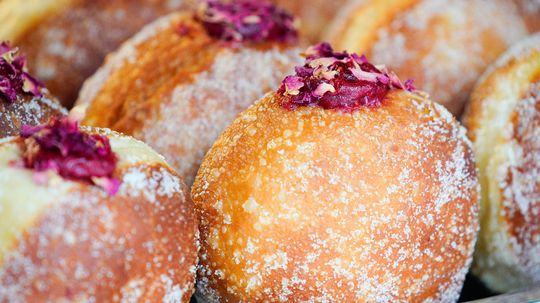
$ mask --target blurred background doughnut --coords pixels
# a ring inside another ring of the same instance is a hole
[[[32,128],[24,127],[21,135],[0,140],[0,302],[137,302],[188,302],[193,292],[198,248],[197,222],[189,194],[182,180],[161,157],[142,142],[102,129],[78,128],[76,123],[63,119],[53,121],[48,125]]]
[[[340,9],[336,9],[346,4],[348,0],[285,0],[273,0],[274,2],[288,10],[298,17],[300,22],[300,27],[301,37],[307,42],[311,44],[320,42],[326,29]]]
[[[237,1],[231,4],[219,1],[213,1],[201,5],[196,13],[174,13],[150,24],[107,58],[106,63],[85,83],[76,106],[87,108],[83,124],[110,128],[131,135],[144,141],[161,153],[185,179],[188,185],[192,183],[202,158],[223,129],[230,124],[239,113],[267,92],[279,85],[279,81],[300,61],[299,50],[296,46],[297,36],[295,20],[291,15],[277,7],[263,1]]]
[[[376,64],[384,63],[404,77],[414,79],[418,86],[433,95],[433,100],[442,104],[458,117],[462,112],[474,84],[486,67],[508,48],[531,33],[540,29],[538,18],[538,4],[534,6],[528,1],[501,0],[371,0],[352,0],[346,5],[342,6],[325,38],[339,48],[366,54]]]
[[[195,0],[60,0],[1,0],[0,5],[0,19],[2,23],[0,30],[0,40],[9,40],[18,45],[28,58],[30,71],[45,83],[52,93],[57,96],[63,105],[69,108],[75,102],[79,90],[84,80],[100,66],[106,54],[115,49],[126,39],[138,31],[146,24],[161,16],[176,10],[190,7]]]
[[[470,105],[464,119],[474,145],[482,186],[481,213],[481,232],[477,246],[474,270],[491,289],[500,292],[512,291],[540,285],[540,40],[540,36],[536,35],[516,45],[493,64],[482,77],[473,92]]]

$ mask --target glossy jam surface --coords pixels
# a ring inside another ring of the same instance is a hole
[[[35,96],[41,96],[40,88],[43,86],[27,72],[25,57],[18,54],[18,48],[12,48],[7,42],[2,42],[0,45],[0,99],[9,102],[15,102],[19,96],[27,94]]]
[[[84,182],[100,186],[110,194],[116,193],[119,183],[113,176],[118,160],[111,148],[109,140],[106,136],[85,133],[80,130],[76,122],[64,118],[52,120],[49,124],[35,127],[22,126],[21,137],[25,138],[23,157],[24,166],[37,172],[54,171],[65,179]]]
[[[287,43],[292,43],[296,41],[298,36],[295,20],[290,14],[272,4],[262,0],[250,0],[224,1],[210,0],[202,4],[195,15],[195,19],[202,23],[206,29],[207,33],[211,36],[218,39],[230,42],[246,42],[244,41],[256,42],[275,41]]]
[[[349,112],[362,107],[379,107],[387,93],[393,89],[405,89],[413,92],[412,80],[408,80],[404,83],[392,72],[388,71],[385,67],[376,67],[367,60],[365,56],[343,52],[335,52],[328,43],[321,43],[308,49],[305,53],[306,60],[304,65],[295,68],[295,75],[287,76],[283,81],[277,93],[282,96],[282,105],[286,108],[292,110],[302,106],[319,106],[325,109],[338,109]]]

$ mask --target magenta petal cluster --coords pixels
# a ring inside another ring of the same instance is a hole
[[[234,1],[216,0],[210,0],[202,3],[200,8],[195,15],[196,20],[202,23],[209,35],[218,39],[230,42],[259,42],[274,41],[286,43],[292,43],[297,41],[298,35],[294,17],[285,11],[264,0],[238,0]]]
[[[41,96],[41,92],[42,84],[27,72],[25,57],[18,55],[18,49],[10,47],[8,43],[2,42],[0,45],[0,98],[7,100],[9,102],[14,102],[17,100],[17,96],[27,94],[37,97]]]
[[[391,89],[404,89],[410,91],[415,90],[411,80],[403,82],[392,72],[383,67],[377,67],[370,63],[364,55],[360,56],[354,53],[350,54],[346,52],[335,52],[328,43],[321,43],[308,49],[304,54],[306,58],[305,64],[295,68],[295,75],[287,76],[283,81],[278,91],[283,97],[282,105],[289,109],[294,109],[300,106],[319,106],[325,109],[340,109],[346,111],[352,111],[362,106],[369,107],[377,107],[381,105],[384,98]]]
[[[99,186],[112,195],[116,193],[119,187],[119,182],[113,176],[118,160],[111,148],[109,140],[105,135],[90,134],[80,131],[77,122],[65,118],[52,120],[49,124],[35,127],[23,126],[21,132],[21,137],[25,138],[25,147],[23,157],[25,167],[40,172],[52,170],[64,178],[71,180],[85,182]]]

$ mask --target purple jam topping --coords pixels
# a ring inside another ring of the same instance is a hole
[[[41,96],[40,90],[42,86],[40,82],[31,76],[27,71],[25,57],[18,54],[18,48],[11,48],[8,43],[2,42],[0,45],[0,98],[4,99],[9,102],[14,102],[17,100],[17,96],[27,94],[37,97]]]
[[[240,42],[249,41],[254,42],[275,41],[287,43],[291,43],[296,42],[298,35],[294,18],[284,10],[278,8],[274,5],[263,0],[244,0],[230,1],[210,0],[203,3],[195,16],[196,20],[202,23],[206,29],[207,33],[211,36],[218,39],[230,42]]]
[[[362,106],[373,108],[381,106],[383,99],[391,89],[405,89],[409,91],[416,90],[409,79],[403,84],[396,75],[383,67],[376,67],[367,60],[365,56],[359,56],[355,53],[351,54],[344,52],[335,52],[328,43],[321,43],[308,49],[305,54],[306,59],[305,65],[295,68],[296,75],[286,76],[277,93],[283,96],[282,104],[285,108],[293,110],[301,106],[319,106],[325,109],[338,109],[348,112],[352,111]]]
[[[65,179],[90,183],[101,187],[111,195],[115,194],[119,187],[119,182],[112,177],[118,161],[110,146],[109,139],[105,136],[94,134],[88,134],[80,131],[77,122],[62,117],[62,119],[54,119],[48,124],[35,127],[23,126],[21,132],[21,137],[25,138],[25,150],[23,155],[24,167],[40,172],[53,170]]]

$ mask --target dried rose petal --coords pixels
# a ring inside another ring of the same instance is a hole
[[[303,81],[302,83],[302,78],[295,76],[287,76],[284,80],[283,84],[284,83],[287,94],[291,95],[295,95],[299,94],[299,92],[300,88],[304,86]]]
[[[18,48],[11,48],[7,42],[2,42],[0,45],[0,97],[10,102],[15,102],[18,95],[28,94],[37,97],[41,97],[41,92],[42,84],[37,80],[27,73],[25,57],[18,55]]]
[[[296,75],[286,77],[278,91],[283,97],[282,105],[289,109],[294,109],[300,106],[320,106],[326,109],[332,109],[336,108],[346,111],[353,111],[361,106],[378,107],[388,92],[393,89],[405,89],[413,92],[412,80],[407,80],[404,85],[395,74],[386,70],[384,66],[379,68],[370,63],[365,56],[343,52],[335,52],[328,43],[321,43],[307,49],[303,54],[306,58],[305,65],[295,68]]]
[[[381,81],[385,84],[386,84],[388,77],[384,78],[384,74],[383,77],[379,77],[380,75],[381,74],[370,72],[366,72],[362,70],[362,69],[358,67],[359,68],[351,68],[349,69],[352,74],[359,80],[363,81],[374,82],[380,81],[378,78],[386,79]]]
[[[318,87],[313,91],[313,95],[317,97],[321,97],[327,93],[328,92],[332,93],[335,92],[335,89],[333,85],[323,82],[318,85]]]
[[[98,186],[104,190],[107,194],[111,196],[115,195],[118,191],[120,186],[120,182],[116,179],[107,177],[103,177],[97,178],[99,177],[93,177],[92,180],[95,185]]]
[[[21,137],[25,138],[23,158],[25,167],[40,172],[51,170],[57,173],[64,178],[88,183],[100,186],[110,193],[117,192],[117,181],[112,177],[118,161],[110,146],[109,139],[105,136],[85,133],[79,130],[77,122],[62,117],[62,119],[54,119],[48,124],[35,127],[23,126],[21,132]]]
[[[195,15],[195,19],[202,23],[209,35],[218,39],[231,42],[239,42],[250,41],[254,42],[275,41],[287,43],[291,43],[296,42],[298,36],[295,19],[285,11],[278,8],[274,5],[263,0],[242,0],[232,1],[210,0],[202,3]]]
[[[6,53],[10,52],[12,49],[7,42],[4,42],[0,43],[0,56],[2,56]]]
[[[407,79],[409,80],[406,80],[404,85],[406,90],[411,91],[412,91],[416,90],[415,86],[413,84],[414,81],[411,79]]]

